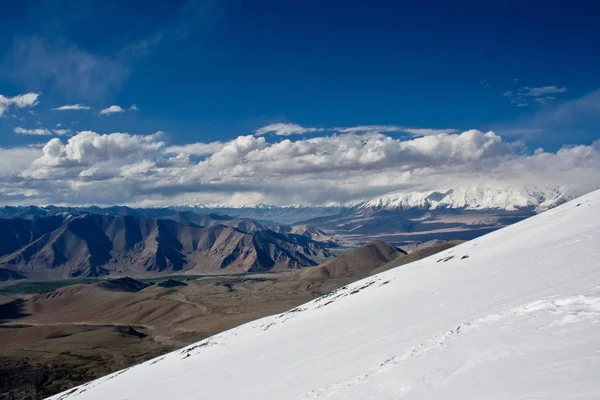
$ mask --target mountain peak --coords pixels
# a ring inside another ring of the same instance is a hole
[[[440,208],[477,210],[490,209],[513,211],[521,209],[534,209],[539,212],[560,205],[575,196],[568,189],[556,186],[547,186],[543,187],[529,186],[495,185],[474,185],[457,187],[440,190],[416,191],[397,191],[386,194],[360,204],[357,208],[362,209],[407,209],[411,208],[432,209]]]

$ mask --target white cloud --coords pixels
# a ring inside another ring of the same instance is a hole
[[[5,111],[11,107],[24,108],[28,107],[32,107],[38,104],[39,93],[27,93],[11,97],[7,97],[3,95],[0,95],[0,118],[4,113]]]
[[[566,92],[568,89],[563,87],[563,88],[558,87],[554,85],[550,86],[540,87],[535,88],[527,87],[523,87],[523,95],[528,96],[538,97],[551,94],[562,93]]]
[[[480,158],[510,153],[511,145],[504,143],[500,137],[492,132],[484,133],[472,129],[459,135],[446,135],[430,136],[404,141],[381,134],[357,134],[353,133],[295,141],[285,140],[274,144],[261,143],[252,147],[250,151],[240,152],[234,157],[224,157],[227,147],[249,137],[241,137],[229,143],[223,150],[212,155],[204,163],[212,165],[220,165],[219,160],[226,159],[225,165],[246,165],[260,171],[271,171],[279,173],[303,173],[307,171],[323,171],[345,169],[379,168],[394,165],[399,168],[411,168],[430,163],[463,162]]]
[[[107,115],[117,113],[122,113],[128,111],[137,111],[138,107],[134,104],[127,109],[125,109],[118,105],[111,105],[111,106],[101,110],[99,115]]]
[[[54,110],[60,111],[77,110],[88,110],[92,107],[86,105],[80,104],[73,104],[71,105],[65,105],[55,108],[51,109]]]
[[[372,132],[378,132],[382,133],[387,132],[393,132],[404,131],[405,129],[399,126],[391,125],[361,125],[359,126],[343,128],[337,128],[334,130],[344,133],[351,133]]]
[[[428,136],[444,134],[450,134],[458,132],[458,130],[456,129],[441,129],[421,128],[406,128],[402,130],[415,136]]]
[[[224,145],[220,150],[213,154],[206,160],[202,161],[212,166],[224,167],[236,164],[247,156],[253,151],[265,148],[267,145],[266,141],[264,137],[255,137],[251,135],[246,136],[240,136]]]
[[[30,166],[33,161],[41,155],[41,149],[28,147],[20,147],[16,148],[6,149],[0,148],[0,178],[5,178],[18,175],[21,172]],[[18,186],[18,182],[4,181],[0,182],[0,187],[14,182]]]
[[[301,134],[324,131],[324,128],[309,128],[303,127],[297,124],[291,123],[274,123],[260,128],[255,131],[255,135],[263,135],[267,134],[272,133],[279,136],[288,136],[292,135]]]
[[[216,142],[204,143],[200,142],[177,146],[171,146],[166,148],[165,151],[168,153],[173,153],[198,156],[210,155],[215,153],[221,150],[225,145],[225,143],[220,141],[214,141]]]
[[[107,115],[115,113],[121,113],[127,111],[121,107],[117,105],[111,105],[111,106],[100,111],[100,115]]]
[[[51,179],[60,177],[77,176],[83,171],[90,167],[103,168],[107,170],[115,170],[126,164],[143,159],[151,155],[164,147],[164,143],[159,141],[160,133],[146,136],[123,133],[115,133],[102,135],[89,131],[82,131],[68,139],[66,145],[59,138],[53,138],[43,147],[41,157],[32,162],[31,167],[22,172],[22,176],[27,178],[44,179]]]
[[[276,123],[260,128],[255,131],[255,135],[260,136],[270,133],[280,136],[292,136],[290,135],[327,131],[343,133],[378,133],[405,132],[417,136],[424,136],[454,133],[459,130],[453,129],[412,128],[393,125],[360,125],[351,127],[317,128],[314,127],[308,128],[292,123]]]
[[[165,147],[160,133],[145,136],[122,133],[103,134],[87,131],[77,133],[66,141],[56,138],[49,140],[42,149],[7,149],[0,156],[14,161],[24,153],[25,161],[19,160],[16,166],[0,160],[0,198],[12,201],[51,203],[125,203],[155,206],[193,202],[213,203],[217,202],[242,203],[254,200],[275,204],[340,203],[362,199],[398,189],[440,189],[455,184],[490,181],[541,185],[547,183],[585,189],[600,185],[600,142],[587,146],[565,146],[555,153],[539,149],[528,153],[521,144],[506,142],[498,133],[470,130],[459,133],[445,133],[409,139],[396,138],[368,130],[364,132],[339,133],[307,139],[268,140],[262,136],[241,136],[228,141]],[[207,156],[198,163],[190,155]]]
[[[146,175],[150,174],[152,172],[156,165],[155,163],[147,160],[143,160],[133,164],[129,164],[121,167],[120,172],[120,176],[123,177],[135,176]]]
[[[25,129],[21,127],[16,127],[15,129],[14,127],[14,132],[21,135],[41,135],[39,136],[46,135],[51,135],[51,132],[47,129],[41,128]]]
[[[67,129],[56,129],[50,130],[43,128],[39,128],[27,129],[20,127],[14,127],[14,133],[22,135],[30,135],[45,136],[54,134],[59,135],[65,135],[71,131]]]

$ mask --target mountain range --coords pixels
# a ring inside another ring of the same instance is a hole
[[[508,211],[525,210],[543,211],[557,206],[574,197],[573,193],[561,188],[550,186],[542,188],[532,187],[526,187],[480,185],[469,187],[460,187],[443,191],[428,191],[406,192],[400,191],[389,193],[359,204],[354,208],[359,209],[377,209],[391,210],[415,208],[433,210],[442,208],[449,209],[488,210],[503,210]]]
[[[337,214],[317,217],[302,222],[335,236],[340,243],[361,243],[365,241],[381,240],[399,246],[407,246],[432,240],[469,240],[555,207],[571,199],[576,193],[555,187],[533,188],[488,185],[458,188],[441,191],[409,192],[393,192],[356,205]]]
[[[94,214],[86,212],[69,213],[63,210],[50,216],[32,216],[32,211],[55,211],[54,208],[45,209],[28,207],[17,215],[27,214],[28,218],[0,219],[0,278],[12,279],[25,277],[35,279],[83,277],[92,277],[113,274],[138,274],[180,272],[199,274],[229,274],[251,272],[282,271],[316,265],[315,259],[330,257],[327,247],[335,244],[313,240],[310,236],[327,238],[324,233],[302,227],[298,228],[307,235],[292,233],[295,228],[290,227],[290,233],[278,233],[252,220],[216,215],[201,215],[191,212],[118,208],[123,215],[107,214],[116,210],[101,209],[102,213]],[[162,218],[148,216],[160,213]]]
[[[360,246],[372,241],[380,240],[403,247],[432,240],[469,240],[555,207],[576,196],[576,191],[556,186],[533,187],[488,184],[458,187],[441,190],[415,191],[396,191],[361,202],[336,206],[287,206],[249,205],[237,207],[201,206],[180,206],[180,208],[202,212],[222,213],[254,219],[266,223],[289,223],[306,225],[319,229],[336,238],[339,243],[350,246]]]
[[[278,206],[258,203],[254,204],[241,205],[233,207],[216,204],[196,204],[180,205],[172,208],[186,210],[193,210],[205,212],[215,212],[260,220],[268,220],[283,223],[298,223],[320,217],[351,213],[362,210],[385,210],[392,211],[417,209],[422,210],[447,209],[452,210],[484,210],[525,211],[540,212],[557,206],[581,194],[577,191],[572,189],[553,185],[541,186],[531,186],[496,184],[487,184],[483,185],[460,186],[434,190],[416,191],[395,191],[363,201],[337,205],[314,206],[298,205]]]
[[[234,207],[216,204],[208,205],[179,205],[166,208],[137,208],[122,206],[99,207],[95,206],[73,206],[69,207],[53,206],[0,206],[0,218],[12,218],[16,217],[27,218],[79,212],[107,215],[125,215],[141,217],[172,217],[175,211],[193,211],[201,215],[210,215],[217,220],[219,215],[251,219],[273,224],[301,224],[305,221],[321,217],[348,214],[363,211],[369,212],[382,210],[391,211],[459,210],[480,211],[484,210],[541,212],[552,208],[580,195],[577,191],[557,186],[534,187],[529,186],[489,185],[475,185],[439,190],[417,191],[396,191],[364,201],[335,206],[319,206],[296,205],[278,206],[262,204],[241,205]]]
[[[134,208],[123,206],[104,207],[10,206],[0,207],[0,232],[4,240],[0,244],[0,280],[17,279],[26,277],[40,279],[122,274],[163,273],[180,271],[201,274],[225,274],[249,272],[280,271],[311,266],[332,255],[327,249],[341,244],[348,247],[357,247],[379,239],[395,246],[408,246],[432,240],[469,240],[554,207],[568,200],[574,193],[557,187],[533,188],[486,185],[450,189],[445,191],[393,192],[361,203],[339,207],[276,207],[264,206],[229,208],[184,207],[172,208]],[[292,225],[280,224],[298,218],[309,218]]]

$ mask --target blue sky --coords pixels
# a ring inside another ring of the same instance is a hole
[[[581,1],[477,2],[233,1],[79,1],[32,1],[5,4],[0,19],[0,32],[5,39],[0,44],[0,95],[9,100],[30,92],[39,96],[27,105],[6,100],[0,123],[0,149],[8,150],[46,144],[56,136],[64,145],[79,132],[91,131],[101,136],[120,131],[136,137],[162,131],[159,140],[164,148],[218,142],[225,144],[271,124],[286,123],[304,127],[288,137],[271,133],[252,137],[266,140],[269,146],[285,140],[299,141],[345,134],[342,129],[360,126],[393,126],[398,129],[366,129],[362,134],[379,134],[397,140],[409,140],[420,136],[405,129],[453,129],[428,133],[455,134],[474,129],[484,133],[491,131],[513,146],[512,154],[531,155],[538,147],[554,154],[567,145],[583,145],[595,150],[600,133],[600,27],[597,21],[600,5]],[[4,184],[6,193],[33,188],[26,164]],[[298,197],[272,196],[268,189],[247,198],[279,202],[304,201]],[[217,201],[244,192],[248,188],[218,188]],[[347,201],[360,196],[359,189],[335,196],[330,201]],[[192,164],[216,154],[205,152],[188,154]],[[140,201],[129,192],[125,197],[105,200],[109,202]],[[168,156],[156,154],[140,158],[154,164]],[[397,183],[364,192],[369,195],[402,185]],[[205,188],[180,189],[186,193],[208,193]],[[80,110],[58,111],[52,109],[77,104]],[[31,196],[31,201],[52,202],[47,196]],[[415,172],[418,166],[401,164],[400,169]],[[206,182],[214,182],[214,177],[199,175]],[[305,201],[327,202],[319,196]],[[119,111],[101,113],[110,106]],[[241,152],[240,163],[249,162]],[[14,201],[28,200],[19,194]]]

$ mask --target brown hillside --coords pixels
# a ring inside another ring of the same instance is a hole
[[[336,278],[353,277],[365,275],[374,269],[393,260],[408,256],[407,253],[398,248],[384,242],[379,241],[375,241],[349,253],[341,255],[320,265],[295,271],[287,275],[281,279],[300,280],[318,280]]]

